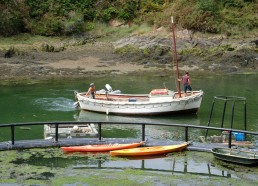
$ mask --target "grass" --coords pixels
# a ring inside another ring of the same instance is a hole
[[[59,42],[63,40],[65,38],[61,37],[49,37],[36,35],[26,34],[20,34],[12,37],[0,37],[0,45],[3,46],[7,45],[6,46],[19,44],[24,45],[32,45],[36,43],[42,43],[47,41],[52,42]]]
[[[93,35],[101,36],[101,38],[100,40],[108,42],[108,41],[111,42],[116,41],[116,40],[121,38],[126,37],[129,35],[139,35],[148,33],[153,29],[146,24],[138,25],[134,25],[130,27],[127,25],[122,26],[118,27],[109,27],[105,24],[100,23],[96,23],[95,26],[94,30],[90,31],[89,33]]]
[[[64,39],[64,37],[48,37],[35,35],[25,34],[21,34],[11,37],[0,37],[0,50],[9,50],[12,48],[16,49],[16,50],[21,52],[24,51],[32,50],[34,49],[39,50],[42,45],[42,44],[47,43],[51,44],[58,43],[62,42]]]
[[[34,49],[41,50],[43,44],[47,44],[56,48],[63,46],[67,47],[72,46],[85,44],[85,42],[81,42],[81,38],[71,36],[63,37],[51,37],[35,35],[25,33],[9,37],[0,37],[0,50],[9,50],[10,48],[14,48],[20,51],[25,51]],[[145,34],[151,31],[152,28],[145,24],[141,25],[135,25],[130,27],[126,26],[116,27],[109,27],[105,24],[95,23],[93,30],[89,31],[89,34],[94,37],[98,38],[98,41],[111,42],[116,41],[116,40],[127,36],[132,34],[137,35]]]

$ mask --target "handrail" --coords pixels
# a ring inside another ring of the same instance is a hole
[[[135,123],[129,122],[117,122],[97,121],[79,121],[81,122],[75,121],[61,121],[59,122],[42,122],[22,123],[1,124],[0,123],[0,128],[5,127],[10,127],[11,129],[11,137],[12,145],[14,145],[15,139],[15,132],[14,134],[15,127],[19,126],[36,125],[47,125],[45,124],[55,125],[55,141],[58,142],[58,131],[59,125],[68,125],[75,124],[73,125],[84,124],[97,124],[98,126],[99,138],[100,142],[102,138],[102,125],[105,124],[112,124],[137,125],[141,125],[142,127],[142,141],[145,141],[145,129],[146,125],[171,126],[169,127],[180,127],[185,128],[185,141],[188,141],[189,134],[188,130],[189,128],[206,129],[224,131],[228,131],[229,133],[228,147],[231,148],[232,138],[231,139],[232,132],[236,132],[241,133],[253,135],[258,135],[258,132],[254,132],[250,131],[233,129],[229,128],[223,128],[215,127],[203,126],[187,124],[179,124],[159,123],[153,123],[139,122]]]
[[[210,126],[215,103],[215,100],[220,100],[224,101],[224,106],[222,115],[221,128],[223,128],[225,118],[226,108],[229,101],[232,102],[232,107],[231,116],[230,127],[232,130],[233,126],[234,117],[235,107],[235,103],[238,102],[243,102],[244,104],[244,128],[246,132],[247,128],[247,110],[246,99],[245,97],[231,96],[224,96],[220,95],[218,96],[214,96],[214,97],[211,109],[209,118],[208,123],[207,125]],[[207,137],[208,133],[208,128],[206,131],[205,138]],[[245,132],[245,137],[246,137],[246,133]],[[231,139],[231,136],[230,137]]]

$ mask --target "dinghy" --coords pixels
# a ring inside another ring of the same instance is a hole
[[[233,149],[229,148],[214,148],[211,150],[215,158],[226,161],[236,163],[248,165],[258,164],[258,151],[254,152],[246,150]]]

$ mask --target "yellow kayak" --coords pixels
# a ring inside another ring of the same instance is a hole
[[[163,154],[172,152],[176,152],[184,150],[189,144],[190,143],[184,143],[182,144],[176,145],[160,146],[146,147],[134,148],[119,150],[110,151],[110,155],[113,156],[139,156],[154,155]]]

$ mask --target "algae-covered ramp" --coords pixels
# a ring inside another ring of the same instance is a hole
[[[6,151],[0,151],[1,172],[0,173],[0,185],[65,185],[69,184],[78,185],[102,185],[108,180],[108,185],[162,185],[166,186],[171,185],[179,185],[183,183],[186,185],[193,185],[192,183],[199,185],[238,185],[241,178],[241,185],[250,185],[257,184],[258,180],[257,176],[258,172],[258,167],[246,167],[238,165],[232,165],[216,160],[211,153],[201,152],[192,152],[186,151],[182,152],[172,153],[164,157],[157,157],[150,159],[129,159],[115,158],[103,153],[96,154],[74,153],[65,154],[58,148],[39,148],[35,149],[30,149]]]

